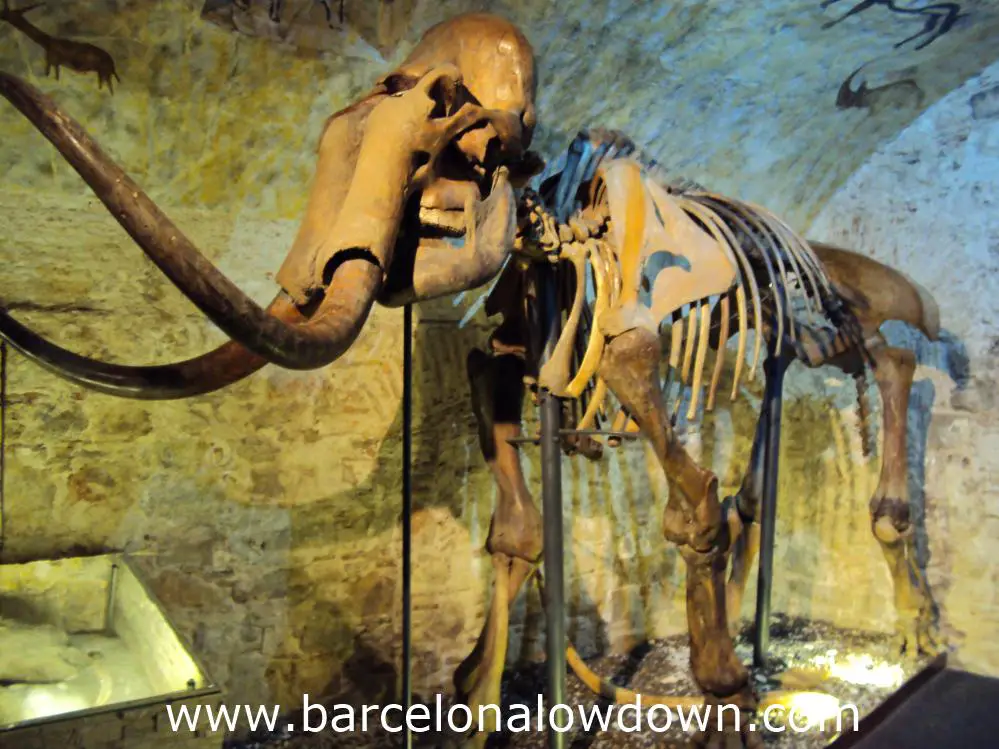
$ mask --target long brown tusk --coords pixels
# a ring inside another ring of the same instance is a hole
[[[111,364],[79,355],[50,342],[14,319],[4,310],[0,308],[0,336],[25,357],[64,379],[92,390],[119,397],[141,400],[171,400],[197,396],[213,392],[247,377],[264,367],[268,362],[239,344],[231,341],[205,354],[188,360],[164,365],[134,366]],[[268,308],[276,315],[290,323],[303,318],[291,302],[283,295]]]
[[[0,73],[0,94],[7,98],[61,153],[144,252],[184,294],[228,336],[265,360],[292,369],[312,369],[327,365],[343,353],[358,335],[382,282],[382,268],[365,250],[343,252],[344,262],[338,267],[319,310],[308,322],[296,327],[267,313],[209,262],[176,226],[117,164],[96,144],[77,122],[58,109],[54,102],[31,85],[10,74]]]

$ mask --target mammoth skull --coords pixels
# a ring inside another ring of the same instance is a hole
[[[380,80],[369,94],[329,119],[320,140],[317,164],[305,214],[277,278],[282,290],[264,310],[220,273],[83,129],[38,91],[14,76],[0,73],[0,91],[53,143],[152,261],[231,340],[216,350],[187,361],[155,366],[114,365],[79,356],[35,334],[0,309],[0,335],[29,358],[78,384],[120,396],[149,399],[187,397],[221,388],[271,363],[293,369],[319,368],[335,360],[353,344],[376,301],[393,306],[477,287],[496,275],[513,246],[517,218],[513,188],[537,166],[527,151],[535,121],[533,52],[527,40],[507,21],[491,15],[458,16],[429,30],[400,67]]]

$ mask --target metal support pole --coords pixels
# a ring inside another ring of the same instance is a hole
[[[8,351],[6,341],[0,341],[0,558],[2,560],[5,542],[5,496],[6,464],[6,449],[7,427],[6,421],[7,403],[7,375],[8,363],[7,359]]]
[[[754,666],[763,668],[767,662],[769,645],[774,546],[777,503],[783,378],[790,361],[786,353],[776,356],[772,348],[764,364],[765,386],[762,417],[765,430],[763,447],[762,502],[760,517],[760,542],[754,640]]]
[[[404,308],[403,335],[403,352],[402,455],[402,661],[402,703],[404,716],[408,716],[412,700],[411,670],[412,648],[412,608],[411,603],[412,561],[412,475],[412,379],[413,375],[412,356],[412,306],[408,304]],[[404,732],[403,747],[411,749],[413,739],[408,720],[404,720]]]
[[[565,643],[563,528],[560,443],[561,407],[559,400],[543,389],[540,394],[541,404],[541,459],[545,594],[548,707],[565,703],[566,662]],[[545,361],[550,357],[560,334],[561,321],[557,301],[555,270],[546,266],[539,269],[538,279],[541,308],[540,318],[544,342],[543,357]],[[564,749],[566,734],[552,730],[549,726],[547,744],[548,749]]]

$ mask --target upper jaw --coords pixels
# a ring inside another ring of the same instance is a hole
[[[471,181],[440,178],[427,187],[420,196],[418,220],[423,227],[435,230],[447,236],[460,237],[464,235],[466,228],[466,208],[479,202],[483,197],[477,184]]]
[[[440,176],[423,189],[419,199],[418,220],[422,227],[448,237],[462,237],[465,233],[469,212],[492,192],[492,185],[497,177],[499,166],[488,169],[475,159],[458,149],[447,163],[446,172],[449,176]],[[504,151],[509,150],[509,146],[504,146]]]

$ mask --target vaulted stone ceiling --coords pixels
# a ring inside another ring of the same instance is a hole
[[[818,208],[881,142],[891,138],[934,102],[999,57],[999,1],[933,2],[929,0],[761,0],[757,2],[690,1],[598,2],[420,2],[409,0],[370,3],[330,0],[208,0],[208,15],[250,33],[284,39],[302,48],[338,47],[350,43],[337,28],[351,29],[390,59],[398,59],[421,29],[458,11],[488,9],[510,16],[526,29],[541,59],[542,140],[549,149],[558,149],[577,127],[598,123],[627,130],[663,162],[724,189],[765,201],[799,223],[810,220]],[[267,17],[277,9],[285,16],[277,25]],[[344,25],[335,15],[342,10]]]
[[[342,25],[339,0],[174,0],[153,4],[95,0],[36,9],[30,16],[52,33],[98,44],[113,52],[123,78],[115,98],[95,91],[97,81],[64,71],[60,82],[44,77],[41,51],[7,25],[0,26],[0,67],[32,78],[86,123],[160,199],[208,207],[238,204],[292,219],[300,209],[311,170],[312,148],[324,118],[369,86],[372,80],[401,57],[425,28],[457,12],[487,9],[508,16],[523,27],[536,47],[541,69],[539,146],[548,153],[562,147],[578,128],[597,124],[624,129],[661,161],[713,187],[768,204],[803,229],[827,199],[878,145],[892,138],[934,102],[999,57],[999,0],[761,0],[757,2],[629,0],[484,2],[480,0],[394,0],[380,3],[344,0]],[[45,171],[76,178],[44,156],[30,156],[19,146],[0,149],[9,180],[32,181]],[[0,115],[5,132],[27,136],[27,126],[6,109]],[[277,4],[278,24],[267,18]]]

